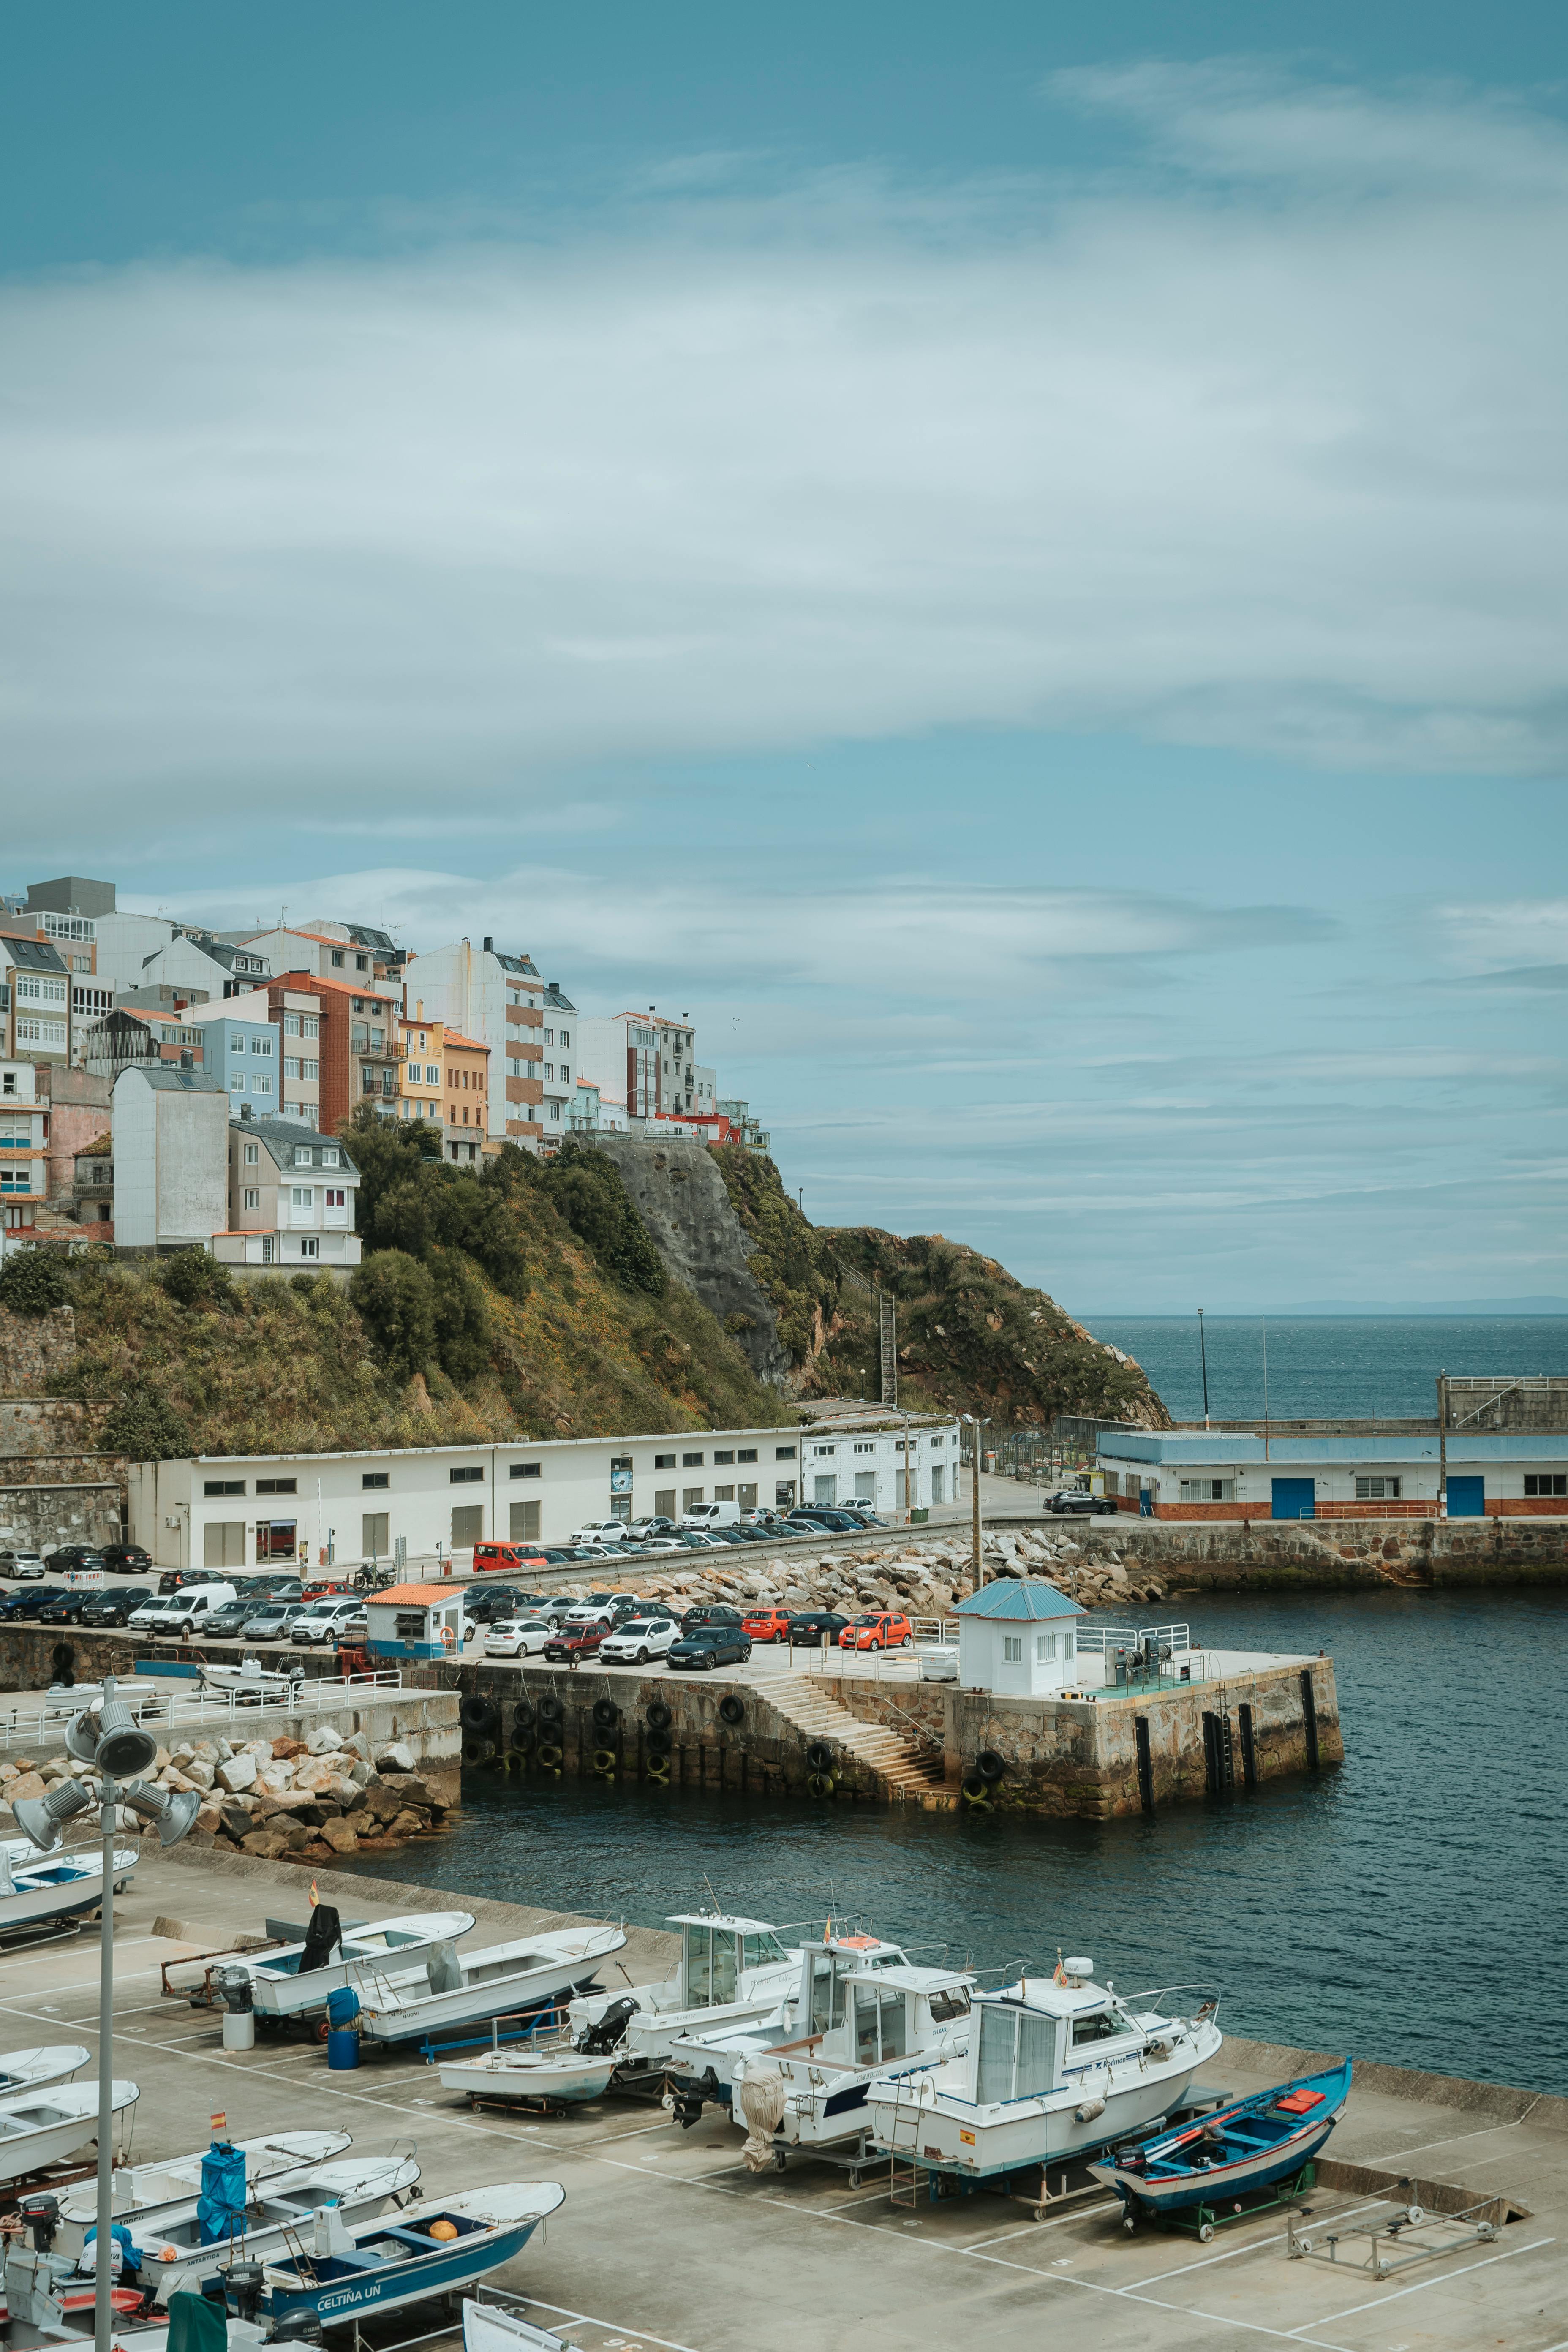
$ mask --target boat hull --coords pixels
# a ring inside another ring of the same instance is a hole
[[[0,2101],[66,2081],[90,2062],[92,2053],[84,2045],[50,2045],[0,2053]]]
[[[96,2137],[98,2128],[97,2087],[77,2090],[68,2087],[58,2095],[46,2090],[0,2101],[0,2182],[18,2179],[67,2157]],[[134,2082],[116,2081],[112,2086],[112,2112],[117,2118],[135,2104],[140,2093]],[[36,2111],[38,2119],[32,2123],[28,2117]]]
[[[1294,2177],[1321,2151],[1343,2113],[1351,2079],[1348,2061],[1343,2067],[1225,2107],[1177,2134],[1155,2137],[1140,2151],[1125,2151],[1089,2168],[1096,2179],[1116,2190],[1131,2212],[1157,2216],[1230,2201]],[[1229,2139],[1230,2154],[1199,2160],[1218,2134],[1224,2146],[1227,2125],[1241,2125],[1274,2107],[1279,2096],[1322,2084],[1321,2112],[1303,2116],[1300,2127],[1251,2150]],[[1166,2167],[1151,2173],[1146,2167],[1165,2156]],[[1131,2152],[1140,2159],[1131,2165],[1121,2159]],[[1194,2161],[1175,2161],[1190,2151]]]
[[[529,2208],[448,2242],[434,2242],[428,2252],[410,2250],[407,2260],[387,2260],[347,2274],[348,2265],[331,2258],[313,2257],[315,2266],[325,2274],[310,2284],[298,2283],[277,2267],[267,2270],[268,2310],[276,2329],[304,2311],[314,2312],[323,2326],[341,2325],[371,2314],[385,2313],[470,2285],[519,2256],[538,2227],[562,2202],[565,2192],[554,2184],[539,2184],[527,2193]],[[382,2226],[374,2223],[354,2233],[360,2242],[374,2241]],[[474,2200],[457,2200],[446,2210],[461,2215]],[[441,2216],[426,2208],[421,2212],[422,2230]]]
[[[361,1982],[360,2030],[365,2038],[387,2044],[413,2042],[508,2015],[552,2006],[593,1986],[601,1961],[624,1946],[626,1937],[617,1931],[616,1939],[594,1952],[564,1954],[509,1976],[445,1992],[400,1998],[378,2006],[375,1985]]]
[[[357,1989],[375,1977],[425,1960],[438,1944],[454,1941],[468,1932],[475,1924],[472,1915],[458,1913],[444,1915],[409,1915],[408,1919],[375,1922],[353,1933],[339,1948],[340,1956],[303,1974],[285,1965],[290,1958],[297,1958],[302,1947],[289,1947],[269,1957],[240,1953],[222,1956],[230,1966],[244,1967],[250,1977],[254,2007],[258,2014],[272,2017],[303,2016],[324,2008],[329,1993],[351,1985]],[[405,1933],[416,1926],[407,1941],[387,1948],[375,1940],[388,1930]]]
[[[488,2053],[481,2057],[443,2064],[437,2069],[442,2087],[472,2099],[489,2101],[538,2101],[574,2104],[603,2095],[617,2065],[614,2055],[592,2059],[573,2052],[555,2055],[546,2053],[512,2057],[508,2053]]]
[[[40,1856],[40,1873],[16,1876],[13,1892],[0,1897],[0,1942],[98,1909],[102,1896],[101,1858],[84,1854],[79,1864],[73,1855],[69,1877],[47,1874],[51,1865]],[[136,1850],[116,1850],[114,1885],[120,1886],[131,1875],[140,1857]]]
[[[163,2163],[121,2168],[114,2172],[113,2220],[130,2226],[155,2228],[161,2217],[172,2218],[200,2197],[202,2164],[206,2149]],[[284,2189],[301,2175],[342,2155],[352,2144],[352,2133],[318,2131],[236,2143],[247,2161],[247,2182],[252,2193]],[[61,2252],[79,2251],[87,2230],[96,2223],[96,2183],[86,2183],[63,2194],[56,2242]]]
[[[369,2218],[402,2191],[416,2186],[420,2167],[410,2159],[399,2165],[386,2162],[361,2176],[358,2187],[353,2185],[352,2163],[328,2168],[328,2177],[302,2176],[276,2193],[297,2206],[288,2217],[262,2221],[231,2237],[205,2245],[179,2249],[173,2260],[164,2259],[157,2245],[158,2225],[135,2232],[143,2254],[143,2273],[163,2305],[174,2291],[196,2288],[237,2260],[271,2260],[287,2251],[287,2240],[309,2234],[314,2206],[333,2200],[343,2218]]]

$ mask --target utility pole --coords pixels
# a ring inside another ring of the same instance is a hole
[[[1196,1311],[1199,1331],[1202,1374],[1205,1429],[1208,1430],[1210,1422],[1209,1401],[1206,1370],[1206,1347],[1205,1338],[1205,1310],[1199,1307]]]
[[[877,1286],[879,1349],[880,1402],[894,1411],[898,1408],[898,1383],[896,1299]]]
[[[980,1422],[978,1416],[970,1416],[973,1432],[972,1506],[973,1589],[978,1592],[984,1580],[982,1511],[981,1490],[981,1452]]]
[[[1439,1484],[1437,1518],[1446,1520],[1447,1514],[1447,1433],[1448,1414],[1447,1378],[1446,1371],[1439,1371],[1436,1379],[1439,1441]]]

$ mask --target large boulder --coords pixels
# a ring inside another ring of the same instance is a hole
[[[306,1752],[303,1743],[287,1735],[279,1735],[271,1741],[271,1754],[277,1759],[288,1759],[297,1757]]]
[[[344,1746],[343,1737],[331,1725],[320,1725],[310,1733],[305,1744],[309,1754],[314,1758],[334,1753]]]
[[[7,1803],[14,1806],[18,1800],[37,1798],[46,1794],[46,1783],[41,1774],[35,1769],[18,1773],[6,1786],[5,1794]]]
[[[287,1850],[288,1841],[284,1834],[273,1830],[265,1829],[248,1832],[241,1841],[242,1850],[264,1859],[276,1859]]]
[[[381,1773],[408,1773],[415,1771],[416,1759],[411,1748],[404,1742],[393,1742],[384,1747],[374,1759],[376,1769]]]
[[[322,1839],[336,1854],[352,1853],[357,1850],[359,1841],[355,1831],[342,1818],[325,1821],[321,1832]]]
[[[250,1789],[256,1782],[258,1769],[257,1758],[253,1752],[243,1751],[231,1756],[218,1767],[216,1777],[220,1787],[230,1794],[237,1794]]]

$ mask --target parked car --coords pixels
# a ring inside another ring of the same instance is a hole
[[[162,1595],[170,1595],[189,1586],[227,1581],[220,1570],[205,1568],[187,1568],[166,1570],[159,1577],[158,1592]]]
[[[848,1514],[826,1506],[800,1507],[789,1514],[791,1527],[797,1532],[854,1532],[859,1524]]]
[[[348,1597],[349,1587],[344,1574],[335,1574],[305,1581],[300,1589],[305,1601],[311,1602],[321,1599]],[[289,1597],[279,1592],[279,1597]]]
[[[579,1623],[562,1627],[553,1632],[544,1645],[542,1654],[547,1662],[576,1666],[584,1659],[595,1656],[601,1646],[605,1628],[602,1623],[586,1624]]]
[[[738,1535],[742,1541],[750,1543],[767,1543],[775,1539],[764,1528],[742,1521],[737,1524],[731,1534]]]
[[[497,1541],[476,1544],[473,1549],[473,1569],[476,1575],[535,1569],[548,1564],[540,1546],[531,1542]]]
[[[125,1627],[132,1612],[154,1596],[148,1586],[122,1586],[100,1592],[89,1593],[86,1598],[79,1621],[83,1627]]]
[[[712,1528],[733,1522],[738,1517],[737,1505],[731,1500],[710,1502],[697,1505],[683,1512],[679,1522],[680,1526],[702,1528]]]
[[[246,1625],[255,1614],[257,1604],[251,1597],[243,1596],[214,1612],[203,1627],[204,1638],[237,1641],[242,1638]]]
[[[464,1611],[476,1623],[486,1624],[518,1616],[531,1609],[536,1596],[524,1596],[518,1587],[510,1582],[467,1589],[463,1597]]]
[[[676,1522],[667,1516],[655,1515],[629,1521],[626,1530],[627,1536],[643,1544],[656,1537],[667,1536],[674,1532]]]
[[[673,1617],[664,1613],[633,1614],[619,1622],[603,1640],[599,1654],[601,1660],[644,1664],[652,1657],[666,1655],[682,1631]]]
[[[742,1627],[721,1624],[705,1624],[683,1633],[679,1640],[671,1644],[665,1659],[668,1666],[708,1671],[723,1664],[747,1662],[751,1655],[752,1644]]]
[[[37,1551],[11,1549],[0,1553],[0,1573],[14,1580],[31,1580],[43,1579],[47,1572],[43,1558]]]
[[[881,1528],[889,1525],[868,1503],[850,1502],[839,1507],[846,1513],[854,1517],[860,1526]]]
[[[129,1622],[133,1630],[147,1630],[162,1635],[187,1638],[195,1632],[205,1632],[211,1621],[224,1606],[237,1598],[229,1583],[213,1583],[183,1588],[173,1595],[158,1595],[163,1605],[161,1609],[152,1601],[134,1612]]]
[[[549,1641],[554,1637],[556,1628],[548,1617],[534,1614],[527,1616],[505,1617],[489,1622],[485,1629],[483,1643],[484,1654],[489,1657],[517,1657],[542,1654]]]
[[[333,1595],[312,1601],[301,1610],[293,1622],[289,1639],[296,1644],[305,1646],[334,1646],[353,1621],[364,1619],[364,1603],[355,1597]]]
[[[1059,1515],[1115,1516],[1118,1505],[1111,1498],[1085,1490],[1060,1490],[1046,1499],[1043,1507],[1046,1511]]]
[[[595,1544],[618,1547],[626,1540],[628,1531],[628,1522],[614,1521],[589,1523],[572,1532],[569,1541],[572,1546]]]
[[[711,1540],[722,1543],[732,1548],[743,1546],[749,1538],[737,1523],[722,1523],[710,1526],[703,1530]]]
[[[300,1598],[289,1600],[265,1601],[247,1619],[242,1629],[242,1638],[248,1643],[281,1641],[289,1638],[293,1623],[307,1604]]]
[[[101,1550],[98,1547],[80,1544],[70,1544],[56,1548],[46,1556],[50,1572],[59,1573],[67,1570],[78,1570],[85,1567],[101,1570],[105,1565]]]
[[[741,1524],[760,1530],[769,1536],[777,1537],[789,1532],[786,1519],[775,1510],[767,1507],[758,1507],[741,1514]]]
[[[746,1612],[742,1619],[743,1629],[753,1642],[777,1643],[786,1641],[792,1614],[783,1608],[768,1605]]]
[[[688,1550],[689,1546],[677,1535],[651,1538],[640,1548],[645,1556],[665,1556],[682,1553]]]
[[[864,1651],[910,1647],[913,1640],[912,1629],[907,1617],[897,1612],[880,1611],[858,1614],[837,1635],[837,1645],[845,1649]]]
[[[153,1563],[151,1557],[142,1546],[127,1542],[110,1544],[103,1548],[104,1566],[109,1572],[139,1574],[153,1568]]]
[[[73,1624],[79,1622],[81,1611],[88,1600],[95,1596],[95,1589],[88,1587],[64,1589],[57,1599],[37,1609],[37,1622],[52,1624]]]
[[[833,1645],[849,1621],[843,1614],[825,1610],[816,1610],[797,1613],[790,1618],[787,1633],[788,1638],[793,1646],[824,1648]]]
[[[705,1625],[716,1625],[740,1629],[743,1622],[741,1612],[730,1605],[705,1602],[693,1604],[682,1613],[680,1621],[683,1630],[688,1631]]]
[[[9,1596],[0,1605],[0,1617],[6,1621],[31,1620],[38,1617],[43,1609],[66,1597],[69,1588],[47,1583],[35,1586],[20,1593]]]

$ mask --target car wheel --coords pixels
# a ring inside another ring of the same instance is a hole
[[[646,1647],[642,1647],[636,1653],[634,1663],[638,1665],[647,1664],[649,1654]]]
[[[907,1649],[911,1645],[912,1636],[907,1633],[900,1639],[899,1646],[902,1649]]]

